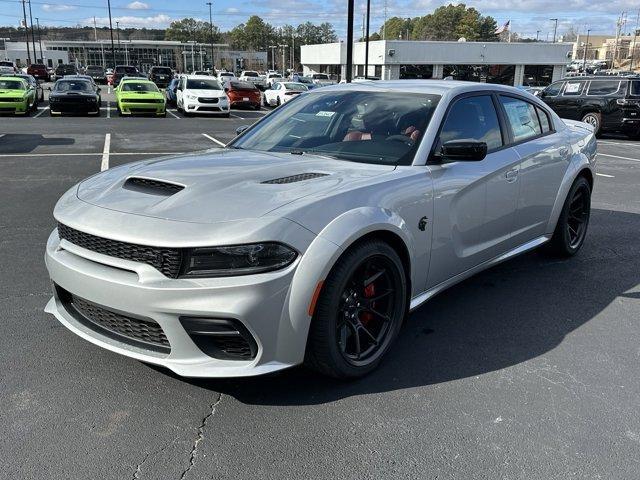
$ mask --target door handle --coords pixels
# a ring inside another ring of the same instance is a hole
[[[506,172],[505,175],[506,180],[510,183],[515,181],[517,179],[518,175],[518,171],[517,169],[513,169]]]

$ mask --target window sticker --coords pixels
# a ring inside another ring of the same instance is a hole
[[[320,112],[316,113],[316,116],[323,117],[332,117],[336,113],[332,111],[318,111]]]

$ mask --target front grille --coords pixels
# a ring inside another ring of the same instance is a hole
[[[300,174],[284,177],[268,180],[261,182],[263,184],[285,184],[298,182],[320,177],[327,176],[328,174],[313,172]]]
[[[0,101],[5,102],[21,102],[25,99],[21,98],[15,97],[12,97],[8,98],[0,99]]]
[[[198,100],[199,103],[206,103],[213,104],[217,104],[219,100],[218,98],[213,98],[199,97]]]
[[[91,251],[109,256],[147,264],[157,269],[169,278],[177,278],[179,274],[182,258],[182,254],[181,249],[156,247],[135,244],[112,240],[96,236],[79,231],[58,222],[58,231],[59,237],[71,243]]]
[[[135,103],[162,103],[165,101],[161,99],[152,99],[142,98],[140,99],[127,99],[123,100],[123,103]]]
[[[257,343],[249,331],[240,321],[233,319],[199,318],[194,317],[181,317],[180,321],[190,337],[202,352],[214,358],[225,360],[250,360],[256,357],[258,350]]]
[[[139,347],[163,353],[170,353],[171,349],[170,344],[161,326],[153,320],[149,319],[136,318],[126,314],[113,311],[74,295],[56,285],[56,295],[63,304],[65,308],[74,318],[87,327],[105,336]]]
[[[152,113],[156,112],[156,107],[152,106],[150,107],[127,107],[128,110],[132,113]]]
[[[15,112],[16,109],[13,107],[0,107],[0,112]]]
[[[198,108],[198,111],[202,111],[219,112],[222,110],[218,107],[214,107],[202,106]]]

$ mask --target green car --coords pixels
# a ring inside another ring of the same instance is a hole
[[[129,79],[125,78],[119,83],[118,87],[114,90],[119,115],[144,114],[152,114],[164,117],[166,116],[166,108],[164,96],[153,82],[145,79]]]
[[[0,113],[12,113],[22,115],[27,115],[36,109],[36,92],[34,88],[29,85],[26,81],[18,77],[4,76],[0,78]]]

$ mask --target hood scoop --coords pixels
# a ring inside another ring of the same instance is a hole
[[[320,177],[328,176],[328,174],[322,173],[312,172],[308,172],[310,173],[305,173],[268,180],[261,182],[263,184],[286,184],[299,182]]]
[[[163,181],[140,177],[129,177],[123,185],[123,188],[130,190],[148,194],[170,196],[184,189],[184,186]]]

